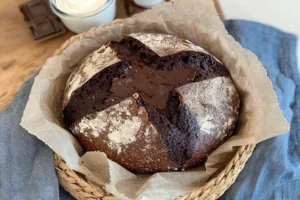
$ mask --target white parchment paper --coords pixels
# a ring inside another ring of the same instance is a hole
[[[49,58],[36,78],[23,116],[21,124],[24,128],[44,142],[64,159],[69,167],[85,175],[88,181],[103,187],[109,192],[122,199],[141,199],[145,200],[172,199],[185,195],[203,185],[214,172],[220,167],[226,165],[234,155],[239,146],[257,143],[288,131],[289,127],[280,110],[272,84],[268,77],[265,69],[254,54],[242,48],[226,31],[216,12],[212,1],[204,0],[178,0],[173,2],[165,3],[143,13],[127,19],[114,21],[101,27],[81,40],[70,45],[61,55]],[[236,135],[231,138],[210,155],[205,165],[183,172],[176,172],[158,173],[151,175],[137,175],[128,171],[116,163],[108,159],[104,153],[98,152],[88,152],[83,155],[82,148],[73,136],[65,127],[62,121],[61,112],[62,98],[66,82],[69,75],[79,61],[108,41],[121,39],[125,35],[135,32],[152,32],[172,34],[182,38],[187,39],[204,48],[222,61],[229,71],[239,93],[241,101],[241,112]]]

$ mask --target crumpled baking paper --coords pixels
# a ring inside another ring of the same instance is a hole
[[[69,167],[85,175],[87,180],[104,188],[112,194],[121,199],[155,200],[172,199],[186,195],[205,184],[211,175],[231,160],[240,145],[254,144],[288,131],[289,127],[280,110],[272,84],[267,75],[266,71],[255,55],[249,51],[242,48],[226,31],[216,12],[212,1],[202,0],[178,0],[173,2],[165,3],[145,12],[126,19],[118,20],[100,27],[94,32],[89,34],[79,41],[72,44],[59,55],[48,59],[39,74],[35,79],[27,105],[23,115],[21,124],[24,128],[44,142],[64,159]],[[89,152],[84,154],[80,145],[70,132],[66,128],[62,121],[61,110],[63,93],[67,79],[70,73],[83,58],[110,40],[117,40],[132,32],[151,32],[172,34],[191,41],[195,44],[202,47],[222,61],[229,71],[239,93],[241,101],[241,107],[237,133],[211,154],[204,165],[184,172],[174,172],[156,173],[152,175],[145,175],[133,174],[114,162],[108,159],[104,153],[98,152]]]

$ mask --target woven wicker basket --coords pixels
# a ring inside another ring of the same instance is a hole
[[[194,191],[187,196],[181,197],[177,200],[189,200],[216,199],[222,195],[234,182],[241,171],[243,169],[246,162],[251,155],[256,145],[247,145],[239,148],[237,152],[230,162],[225,166],[223,170],[214,175],[206,184]],[[77,199],[82,200],[94,200],[98,199],[109,200],[113,200],[117,199],[117,198],[109,194],[102,188],[94,185],[88,182],[84,177],[70,169],[66,164],[62,158],[58,155],[54,153],[54,163],[57,175],[58,176],[60,185],[73,196]],[[63,44],[54,54],[54,56],[59,55],[71,44],[82,39],[82,38],[87,37],[95,31],[96,31],[96,27],[88,32],[78,35],[72,37]]]

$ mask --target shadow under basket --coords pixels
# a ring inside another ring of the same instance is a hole
[[[246,162],[251,155],[256,145],[247,145],[245,146],[241,146],[236,153],[229,163],[220,170],[209,180],[201,187],[195,190],[187,196],[177,198],[177,200],[202,200],[206,199],[213,200],[218,198],[233,184],[237,177],[244,167]],[[61,157],[54,152],[54,163],[57,175],[58,176],[60,185],[74,197],[79,200],[114,200],[119,199],[108,193],[102,188],[98,186],[94,185],[90,183],[82,176],[69,168]],[[72,37],[63,44],[54,54],[54,56],[59,55],[70,45],[75,42],[80,40],[84,37],[86,37],[90,34],[96,31],[96,27],[88,32],[78,35]]]

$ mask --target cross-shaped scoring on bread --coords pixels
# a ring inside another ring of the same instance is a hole
[[[239,100],[238,95],[225,67],[217,59],[201,48],[187,41],[170,35],[139,33],[127,36],[120,41],[111,41],[87,57],[70,76],[67,85],[63,105],[63,114],[64,120],[82,145],[89,151],[99,150],[105,152],[109,158],[129,169],[138,172],[150,172],[176,170],[192,167],[205,160],[206,156],[232,135],[238,118]]]

